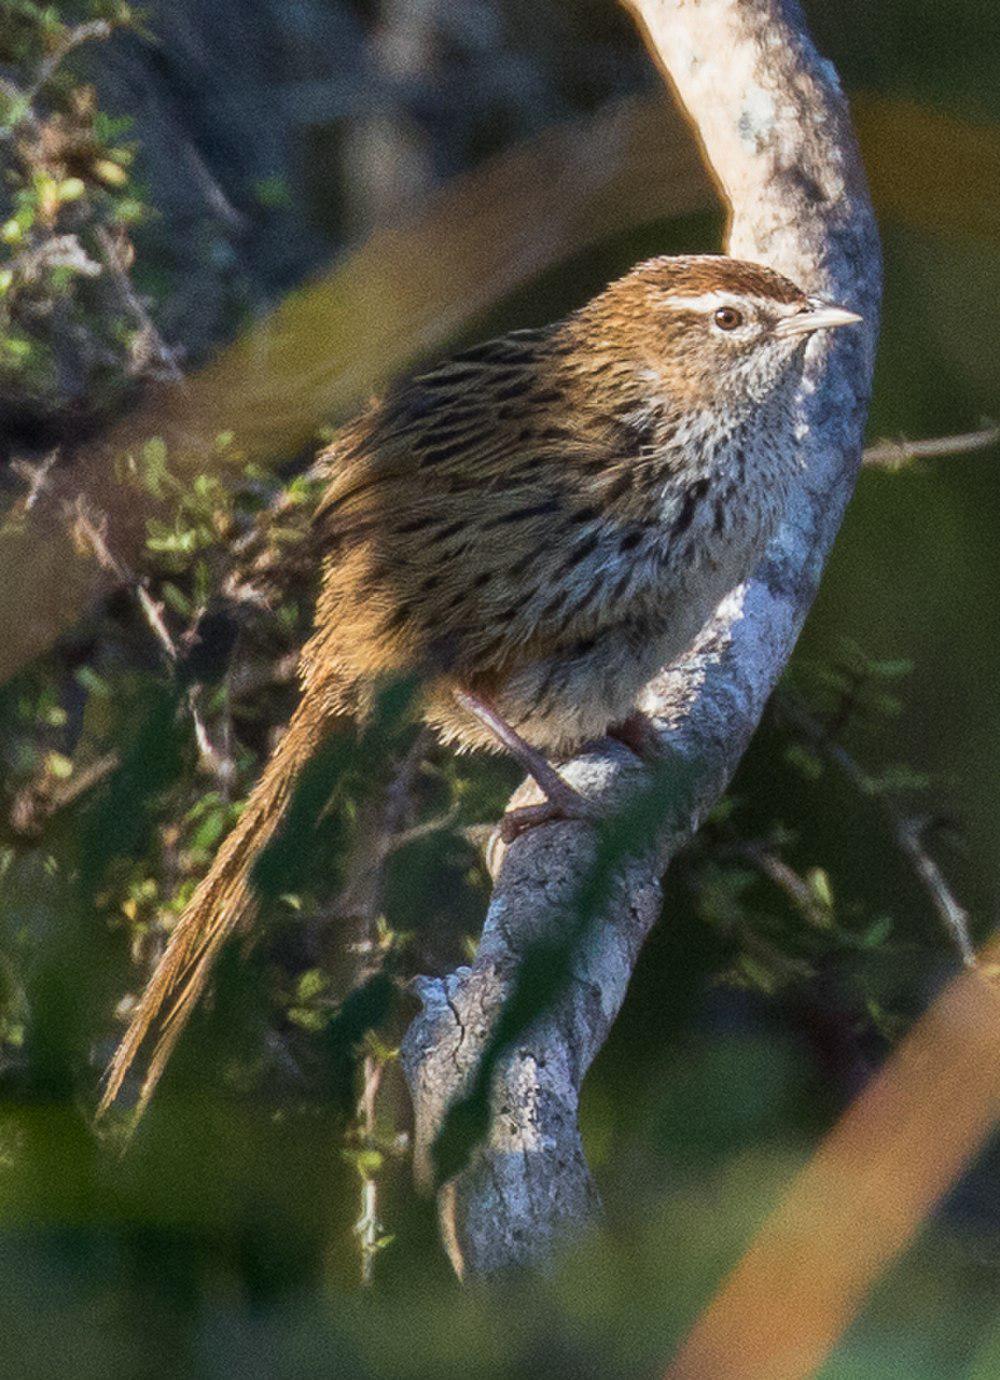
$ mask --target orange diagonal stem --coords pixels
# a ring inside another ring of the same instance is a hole
[[[990,1133],[1000,1113],[1000,938],[991,941],[977,968],[967,970],[949,984],[823,1142],[694,1327],[666,1372],[667,1380],[794,1380],[815,1375],[858,1311],[872,1287],[905,1247]]]

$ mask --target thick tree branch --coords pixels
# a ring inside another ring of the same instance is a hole
[[[659,912],[661,871],[727,786],[800,631],[858,471],[877,331],[881,281],[878,239],[860,162],[835,71],[814,49],[795,0],[631,0],[653,53],[686,111],[731,214],[727,248],[732,254],[768,263],[803,285],[861,311],[865,327],[831,343],[815,342],[801,401],[803,471],[781,529],[754,578],[726,599],[685,660],[665,670],[647,689],[643,708],[656,719],[664,753],[684,767],[684,800],[671,806],[657,849],[626,864],[575,962],[572,981],[551,1012],[537,1021],[503,1058],[495,1080],[489,1133],[472,1166],[440,1194],[442,1230],[458,1272],[482,1274],[545,1257],[560,1237],[584,1224],[597,1203],[576,1127],[580,1083],[618,1013],[641,944]],[[409,1030],[403,1055],[416,1109],[418,1168],[425,1168],[445,1111],[470,1081],[528,945],[552,927],[593,858],[594,834],[587,826],[568,822],[535,830],[497,858],[496,886],[475,964],[420,986],[425,1009]],[[608,744],[574,761],[565,772],[582,791],[609,801],[629,798],[645,775],[625,750]]]

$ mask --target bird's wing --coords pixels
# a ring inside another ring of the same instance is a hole
[[[612,421],[573,403],[571,374],[566,368],[558,327],[512,334],[481,344],[403,383],[343,433],[327,454],[330,481],[317,515],[326,565],[319,621],[331,631],[324,643],[338,659],[348,658],[343,674],[361,677],[404,664],[468,665],[507,655],[512,647],[560,630],[566,614],[558,596],[595,558],[597,528],[609,520],[603,497],[636,461],[636,444]]]

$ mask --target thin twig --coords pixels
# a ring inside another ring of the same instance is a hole
[[[964,964],[971,968],[977,965],[977,957],[969,932],[970,916],[954,896],[937,863],[924,847],[922,840],[926,825],[923,821],[899,815],[896,820],[896,836],[899,846],[910,859],[918,877],[933,901],[940,917],[957,944]]]
[[[142,299],[136,291],[118,245],[106,226],[98,225],[95,229],[95,234],[107,272],[113,281],[121,301],[136,321],[146,358],[137,350],[132,364],[138,373],[147,373],[151,364],[156,377],[162,381],[180,381],[183,376],[177,361],[177,353],[166,344]]]
[[[54,781],[48,776],[29,784],[15,795],[9,811],[9,822],[15,833],[33,838],[40,834],[45,823],[58,812],[72,804],[99,784],[119,766],[120,758],[117,752],[111,752],[82,767],[74,767],[73,775],[65,781]]]
[[[361,1260],[361,1284],[367,1287],[373,1283],[375,1259],[379,1251],[384,1229],[378,1214],[378,1181],[374,1175],[364,1172],[362,1177],[360,1214],[354,1228],[359,1240]],[[374,1146],[377,1127],[377,1102],[385,1064],[373,1054],[368,1053],[363,1061],[362,1088],[358,1103],[359,1129],[363,1145],[367,1148]]]
[[[413,839],[405,825],[412,805],[412,792],[427,749],[430,735],[423,730],[417,737],[402,760],[386,792],[377,824],[369,830],[359,830],[358,846],[348,864],[346,880],[336,904],[335,914],[355,916],[371,929],[381,911],[382,885],[386,861],[399,845],[397,840],[403,831]]]
[[[732,856],[746,861],[779,889],[811,924],[818,928],[829,928],[831,917],[829,907],[821,901],[805,879],[772,848],[761,842],[747,841],[718,849],[721,856]]]
[[[30,286],[35,283],[46,273],[59,269],[65,269],[80,277],[93,279],[100,276],[102,270],[99,264],[90,257],[76,234],[50,234],[39,243],[33,244],[6,261],[4,267],[18,287]]]
[[[69,53],[86,42],[96,40],[104,40],[110,37],[113,25],[107,20],[97,19],[80,23],[64,30],[49,53],[39,65],[34,80],[25,93],[27,99],[31,104],[52,78]]]
[[[201,713],[200,700],[200,686],[192,685],[187,688],[186,701],[193,724],[195,739],[202,762],[219,784],[226,799],[236,774],[236,765],[230,752],[217,749],[213,743]]]
[[[427,820],[401,830],[387,840],[387,855],[398,851],[403,848],[434,834],[450,828],[457,821],[462,811],[457,802],[446,810]]]
[[[150,594],[144,583],[110,548],[106,539],[107,519],[92,512],[81,495],[72,503],[64,506],[75,536],[90,548],[102,569],[112,574],[118,583],[132,591],[171,672],[175,671],[180,660],[177,645],[164,619],[162,607]],[[202,763],[226,790],[231,783],[236,767],[228,754],[219,752],[212,742],[201,713],[198,685],[188,687],[185,698],[193,723],[195,739]]]
[[[945,437],[911,441],[906,438],[885,439],[865,448],[862,461],[866,467],[897,471],[914,461],[977,452],[991,447],[1000,440],[1000,426],[989,422],[977,431]]]
[[[411,840],[419,826],[405,828],[413,810],[413,792],[428,745],[429,733],[421,731],[399,763],[378,808],[373,811],[374,825],[370,830],[360,827],[358,845],[348,863],[347,879],[335,906],[336,913],[353,918],[357,925],[357,939],[351,950],[359,957],[353,982],[358,986],[376,976],[386,959],[379,925],[387,860],[404,839]],[[353,1228],[359,1242],[361,1283],[368,1287],[373,1281],[375,1259],[384,1242],[384,1227],[379,1216],[379,1183],[377,1174],[360,1165],[360,1212]],[[385,1060],[370,1047],[361,1064],[361,1084],[356,1107],[355,1134],[362,1150],[380,1151],[377,1122],[378,1099],[385,1070]],[[439,828],[440,818],[430,822]]]
[[[885,792],[879,792],[878,801],[898,847],[912,866],[935,911],[953,940],[965,967],[975,967],[977,963],[975,947],[971,938],[969,913],[958,901],[935,861],[923,845],[924,823],[904,813]],[[785,690],[780,695],[780,708],[810,743],[826,757],[864,795],[871,796],[870,777],[848,751],[792,692]]]
[[[33,463],[23,459],[13,460],[10,468],[28,484],[28,491],[17,503],[19,514],[30,512],[47,488],[50,472],[61,454],[58,446],[39,462]]]
[[[50,797],[50,814],[73,803],[84,794],[92,789],[119,767],[120,759],[118,752],[109,752],[88,765],[83,767],[76,768],[72,777],[54,788]]]
[[[161,607],[152,598],[139,577],[118,557],[111,550],[106,540],[107,518],[93,513],[83,496],[78,496],[74,502],[64,506],[75,537],[84,542],[91,550],[102,569],[113,575],[118,583],[130,589],[136,597],[147,623],[171,668],[175,667],[178,661],[177,646],[163,618]]]

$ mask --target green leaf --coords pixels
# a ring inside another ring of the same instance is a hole
[[[906,764],[896,764],[885,769],[877,775],[869,776],[866,788],[870,794],[875,795],[912,791],[919,792],[927,790],[932,783],[932,779],[928,774],[917,771]]]
[[[139,455],[139,477],[145,488],[155,497],[162,497],[163,483],[168,473],[168,455],[166,442],[161,436],[155,436],[146,441],[141,448]]]
[[[358,1149],[347,1148],[341,1152],[344,1160],[352,1165],[363,1179],[372,1179],[378,1176],[384,1166],[384,1156],[379,1150],[368,1147]]]
[[[874,949],[880,947],[889,936],[894,928],[894,920],[889,916],[882,916],[875,920],[861,936],[859,942],[864,949]]]
[[[899,659],[869,660],[865,662],[865,669],[868,675],[882,679],[898,679],[911,675],[914,669],[914,664],[912,660],[901,658]]]
[[[834,906],[833,892],[829,876],[825,869],[816,867],[809,870],[804,877],[814,899],[826,910],[832,911]]]
[[[77,668],[74,673],[77,683],[90,694],[98,697],[105,698],[109,697],[112,692],[109,682],[96,671],[92,666],[86,664]]]
[[[305,971],[299,978],[296,989],[299,1002],[307,1003],[322,995],[328,989],[329,980],[322,970],[316,968]]]
[[[817,781],[823,776],[824,766],[821,758],[815,752],[801,744],[791,744],[785,749],[784,758],[787,764],[800,772],[805,779],[811,781]]]

